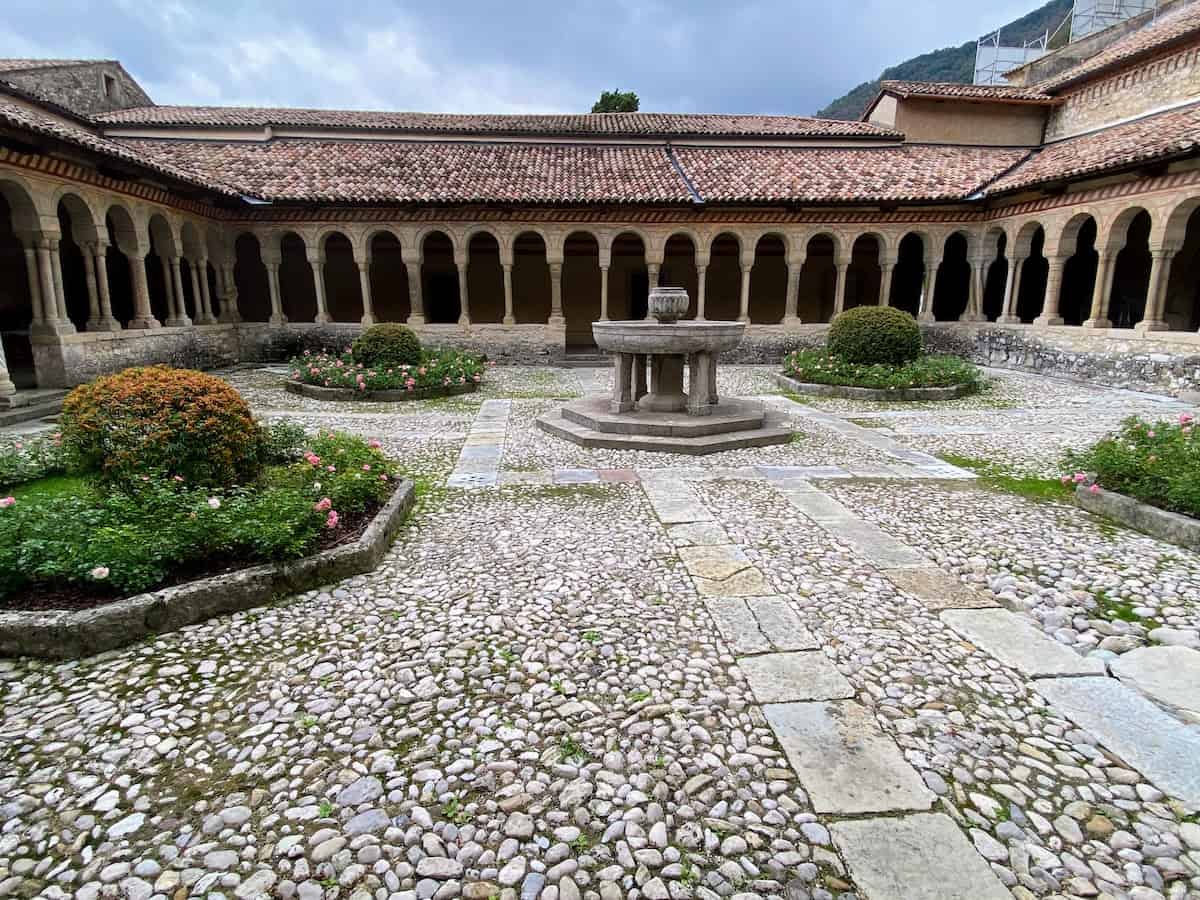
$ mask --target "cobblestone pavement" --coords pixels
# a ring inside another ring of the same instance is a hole
[[[377,436],[423,486],[419,507],[382,564],[370,574],[73,664],[0,660],[0,897],[448,898],[889,900],[1200,897],[1200,721],[1119,666],[1149,651],[1200,652],[1200,556],[1111,526],[1070,506],[996,492],[934,455],[989,459],[1010,468],[1054,472],[1058,447],[1085,442],[1131,414],[1174,416],[1182,407],[1162,399],[1003,373],[985,396],[920,407],[791,399],[777,395],[767,367],[723,369],[722,395],[758,395],[800,432],[792,444],[686,460],[646,453],[585,450],[537,431],[532,420],[558,401],[606,389],[607,371],[498,367],[479,395],[403,404],[328,404],[283,393],[278,370],[238,370],[227,375],[263,417]],[[1193,657],[1171,657],[1182,683]]]

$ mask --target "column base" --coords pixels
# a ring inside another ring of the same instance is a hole
[[[112,317],[105,318],[89,319],[86,325],[87,332],[113,332],[122,330],[120,323]]]
[[[1003,324],[1012,325],[1021,324],[1020,318],[1016,316],[1010,315],[1008,316],[1001,316],[997,319],[995,324]]]
[[[327,324],[332,322],[332,316],[328,313],[319,313],[315,318],[315,323],[320,324]]]
[[[786,315],[782,320],[781,324],[786,327],[793,327],[801,325],[802,321],[800,317],[796,315]]]
[[[426,320],[423,313],[410,313],[406,320],[406,324],[411,326],[415,325],[418,326],[422,326],[426,324]]]
[[[227,314],[223,313],[218,317],[217,321],[226,324],[237,324],[243,322],[240,313],[234,312]]]
[[[740,315],[737,320],[739,322],[748,324],[750,323],[750,319],[748,315]]]
[[[982,323],[987,321],[986,317],[977,313],[973,313],[971,314],[965,314],[961,316],[958,321],[966,323]]]
[[[186,317],[180,318],[168,318],[164,324],[167,327],[187,327],[193,324],[191,319]]]
[[[457,321],[457,325],[461,328],[471,328],[471,320],[469,316],[465,315],[461,315]]]
[[[516,322],[515,317],[505,315],[502,320],[502,325],[506,327],[511,327],[515,326]]]
[[[555,328],[565,328],[565,317],[560,314],[556,315],[552,314],[546,321],[547,326]]]
[[[1048,316],[1042,315],[1035,318],[1033,325],[1044,327],[1065,325],[1065,320],[1060,316]]]
[[[134,317],[127,326],[127,330],[154,330],[163,327],[161,322],[152,317]]]
[[[1110,329],[1113,327],[1113,323],[1107,319],[1088,319],[1082,323],[1081,327],[1089,330],[1106,329]]]
[[[280,314],[272,314],[268,320],[268,324],[279,325],[288,323],[287,316]]]
[[[931,311],[925,311],[927,312],[922,312],[918,315],[917,320],[922,323],[933,323],[937,321]]]
[[[17,389],[15,385],[8,376],[6,371],[2,377],[0,377],[0,409],[12,408],[14,404],[13,399],[17,393]]]
[[[1157,332],[1170,330],[1170,326],[1164,320],[1150,320],[1139,322],[1134,328],[1135,333]]]
[[[373,325],[377,322],[374,316],[370,314],[365,314],[361,317],[360,322],[364,327],[368,327]]]
[[[210,325],[217,324],[218,321],[216,317],[210,315],[199,318],[194,321],[194,324],[199,325]]]

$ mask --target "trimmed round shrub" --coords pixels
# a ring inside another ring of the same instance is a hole
[[[262,429],[255,423],[249,407],[237,391],[221,379],[197,371],[160,366],[130,368],[73,389],[64,402],[61,419],[62,445],[74,468],[95,472],[108,481],[131,482],[150,472],[181,477],[188,485],[225,486],[251,481],[261,472],[266,448]]]
[[[878,364],[899,365],[916,359],[921,355],[923,345],[920,327],[910,313],[892,307],[864,306],[845,311],[833,320],[827,340],[827,349],[831,354],[851,363],[870,365]]]
[[[352,351],[355,360],[369,366],[416,366],[422,361],[422,348],[418,337],[412,330],[403,325],[395,323],[383,323],[369,327],[353,342]]]

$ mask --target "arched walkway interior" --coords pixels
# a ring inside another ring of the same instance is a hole
[[[502,323],[505,308],[503,270],[500,258],[500,247],[496,238],[488,232],[479,232],[472,236],[468,244],[468,262],[467,279],[470,317],[474,323]]]
[[[1006,234],[1000,232],[996,237],[996,255],[987,265],[982,306],[984,316],[989,321],[994,322],[1002,315],[1009,267],[1009,262],[1006,255],[1008,239]]]
[[[1019,291],[1015,308],[1015,313],[1022,323],[1031,323],[1042,311],[1049,268],[1048,261],[1044,255],[1045,231],[1039,224],[1031,238],[1029,256],[1022,262]]]
[[[1059,314],[1067,325],[1080,325],[1089,317],[1100,255],[1096,251],[1097,225],[1095,219],[1089,216],[1077,227],[1074,252],[1064,263],[1060,293]]]
[[[617,236],[612,245],[609,279],[609,315],[615,319],[642,319],[646,317],[649,280],[643,241],[636,235],[627,233]]]
[[[740,314],[740,246],[737,238],[730,234],[720,234],[710,244],[710,259],[706,274],[706,320],[736,321]]]
[[[384,231],[374,235],[369,242],[370,258],[370,278],[373,313],[378,322],[406,322],[411,312],[407,266],[404,261],[400,242],[392,233]]]
[[[436,231],[424,237],[422,272],[423,292],[427,321],[431,323],[457,323],[461,313],[459,281],[452,242],[444,233]]]
[[[303,239],[292,231],[281,237],[280,248],[281,258],[279,276],[282,312],[289,322],[315,322],[317,313],[316,293],[312,268],[307,258],[307,248]]]
[[[361,322],[363,315],[363,302],[359,269],[354,257],[353,247],[348,237],[340,232],[332,232],[324,238],[325,264],[324,271],[327,306],[332,322]]]
[[[1144,316],[1152,263],[1149,242],[1152,221],[1148,212],[1141,210],[1129,222],[1123,246],[1116,256],[1111,292],[1110,318],[1115,328],[1130,328],[1140,322]]]
[[[880,242],[875,235],[862,235],[855,240],[852,249],[850,263],[847,270],[844,309],[867,305],[877,305],[880,295],[881,274],[880,261]]]
[[[257,237],[248,233],[244,233],[236,239],[234,248],[235,252],[234,277],[238,295],[238,307],[243,320],[251,322],[267,322],[271,314],[271,307],[267,272],[262,258],[260,245]]]
[[[1165,318],[1172,330],[1200,331],[1200,203],[1186,220],[1184,239],[1173,261],[1166,290]]]
[[[788,276],[786,246],[778,235],[765,235],[757,242],[750,281],[749,314],[751,323],[776,324],[783,320],[786,310]]]
[[[18,388],[29,388],[37,386],[30,334],[33,314],[24,246],[18,238],[15,212],[8,198],[13,197],[13,203],[29,202],[27,198],[17,196],[15,187],[9,188],[0,183],[0,335],[11,379]]]
[[[698,295],[698,274],[696,264],[696,248],[689,235],[677,234],[669,238],[664,247],[664,259],[661,270],[659,284],[666,287],[680,287],[686,290],[689,296],[689,307],[686,317],[693,318],[697,315]]]
[[[898,248],[897,263],[894,269],[890,305],[908,312],[915,317],[919,314],[924,280],[924,245],[922,237],[915,233],[908,233],[900,242]]]
[[[965,235],[960,232],[955,232],[946,239],[943,250],[943,257],[936,276],[933,298],[933,310],[935,321],[957,321],[965,313],[969,300],[971,270],[968,258],[968,242]]]
[[[601,317],[601,274],[599,264],[599,244],[595,236],[586,232],[574,232],[565,239],[561,287],[567,346],[587,349],[596,346],[590,325]],[[517,322],[544,322],[549,318],[551,307],[551,287],[544,242],[539,234],[527,232],[518,237],[514,243],[514,288]],[[610,308],[607,312],[612,319],[614,311]]]
[[[818,235],[809,240],[807,254],[800,278],[798,301],[798,315],[803,322],[829,322],[833,315],[836,298],[836,287],[835,242],[827,235]]]

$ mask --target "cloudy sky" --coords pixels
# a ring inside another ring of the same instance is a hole
[[[0,30],[0,57],[119,58],[158,103],[296,106],[467,112],[586,112],[602,89],[636,89],[643,111],[809,113],[893,63],[933,48],[963,43],[1038,6],[1037,0],[834,0],[820,5],[810,0],[727,0],[574,2],[570,0],[424,0],[352,0],[337,4],[310,0],[7,0]]]

